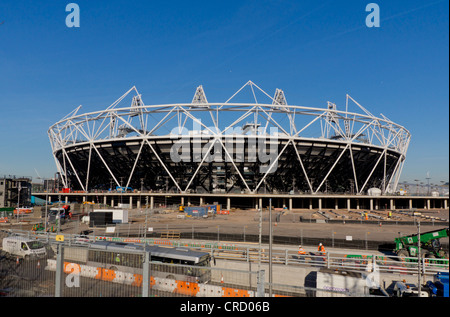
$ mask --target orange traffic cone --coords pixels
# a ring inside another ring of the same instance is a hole
[[[40,261],[38,260],[37,264],[37,268],[40,269]]]
[[[223,285],[224,281],[223,274],[221,274],[221,282]]]
[[[19,262],[19,257],[17,257],[16,259],[16,263],[18,266]]]

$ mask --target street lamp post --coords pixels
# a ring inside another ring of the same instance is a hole
[[[17,222],[18,224],[20,220],[19,218],[20,210],[19,212],[20,204],[20,195],[21,187],[21,183],[22,182],[18,181],[18,195],[17,210]]]
[[[431,193],[430,192],[430,180],[431,178],[429,172],[427,172],[427,178],[426,176],[427,182],[427,194],[429,197]]]
[[[420,233],[420,219],[418,219],[418,224],[417,222],[418,230],[418,296],[421,297],[421,240]]]
[[[269,296],[272,297],[272,281],[273,283],[272,276],[272,244],[273,236],[272,217],[272,200],[270,197],[269,202],[269,225],[270,229],[269,234]]]

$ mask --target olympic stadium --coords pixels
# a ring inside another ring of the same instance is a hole
[[[134,86],[108,107],[95,112],[81,113],[81,105],[49,128],[48,133],[56,166],[65,187],[80,191],[105,190],[120,188],[156,192],[193,193],[280,193],[301,194],[336,193],[363,194],[372,188],[378,188],[383,194],[395,192],[398,184],[411,136],[408,130],[383,115],[375,116],[350,96],[346,95],[345,104],[338,106],[330,101],[319,107],[290,105],[283,90],[277,88],[271,96],[250,80],[224,102],[209,102],[202,86],[197,87],[191,102],[159,105],[145,104],[141,95]]]

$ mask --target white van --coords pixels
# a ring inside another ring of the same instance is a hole
[[[12,237],[7,237],[3,239],[3,251],[7,252],[11,256],[17,256],[25,259],[36,258],[41,258],[46,255],[46,251],[45,247],[41,242],[37,240],[32,240],[24,237],[14,236]]]

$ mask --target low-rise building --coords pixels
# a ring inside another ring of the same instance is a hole
[[[9,175],[9,177],[4,176],[3,178],[0,178],[0,207],[14,207],[31,206],[31,190],[32,186],[30,177],[18,177]]]

